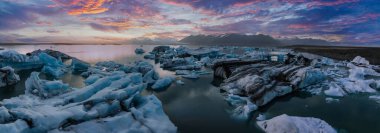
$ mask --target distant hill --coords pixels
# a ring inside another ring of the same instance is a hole
[[[277,46],[281,45],[281,42],[271,37],[271,36],[259,34],[260,35],[252,35],[232,34],[225,34],[223,35],[191,35],[182,39],[179,42],[191,44],[213,45],[259,45],[264,45]]]
[[[298,38],[276,39],[268,35],[259,34],[257,35],[251,35],[235,34],[213,35],[204,35],[200,34],[202,35],[191,35],[180,40],[179,42],[190,44],[207,45],[240,45],[261,46],[278,46],[299,45],[332,45],[335,43],[320,39],[313,39],[309,38],[303,39]]]
[[[317,45],[324,46],[334,45],[336,44],[335,42],[331,42],[324,40],[320,39],[304,38],[303,39],[299,38],[290,38],[286,39],[279,39],[279,41],[282,41],[280,42],[286,45],[309,45],[313,46]]]

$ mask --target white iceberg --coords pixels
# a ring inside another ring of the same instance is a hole
[[[359,65],[370,65],[369,61],[364,58],[360,56],[356,56],[351,62],[355,63]]]
[[[335,83],[331,83],[328,90],[325,90],[324,93],[328,96],[342,97],[342,96],[346,95],[345,91],[338,85]]]
[[[285,114],[278,116],[268,120],[262,121],[258,121],[257,123],[260,128],[266,132],[271,133],[336,133],[336,130],[327,123],[324,121],[320,119],[311,117],[303,117],[289,116]]]

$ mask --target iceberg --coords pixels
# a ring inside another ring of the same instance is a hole
[[[329,87],[329,89],[324,91],[324,93],[328,96],[342,97],[342,96],[346,95],[346,94],[342,88],[338,85],[336,83],[332,83]]]
[[[146,51],[141,48],[136,48],[135,51],[136,54],[144,54],[145,52]]]
[[[42,80],[38,77],[40,73],[36,72],[32,72],[30,77],[25,81],[25,94],[33,94],[42,98],[49,98],[57,95],[62,94],[69,91],[70,89],[68,84],[64,84],[61,80],[53,81]]]
[[[351,62],[359,65],[370,65],[369,61],[364,58],[360,56],[356,56]]]
[[[251,102],[250,101],[248,98],[244,97],[239,97],[241,96],[229,94],[225,100],[231,105],[235,108],[232,113],[232,117],[236,119],[248,119],[251,112],[257,110],[257,106]]]
[[[142,95],[141,92],[147,88],[147,83],[143,83],[143,74],[138,72],[126,73],[123,71],[113,70],[107,70],[103,76],[101,73],[88,73],[87,83],[88,85],[79,89],[73,89],[61,81],[51,81],[40,79],[37,72],[33,72],[25,83],[26,88],[25,94],[9,99],[4,99],[0,107],[0,131],[19,132],[55,132],[59,133],[68,132],[133,132],[164,132],[172,133],[177,132],[177,127],[169,120],[168,116],[164,113],[161,102],[153,95]],[[92,66],[89,70],[97,69],[100,66]],[[165,84],[167,80],[161,80],[161,85]],[[114,62],[109,64],[113,66]]]
[[[380,95],[372,95],[374,96],[369,96],[369,99],[371,99],[375,101],[380,104]]]
[[[187,75],[191,74],[191,71],[189,70],[176,70],[175,73],[177,75]]]
[[[176,84],[180,85],[184,85],[185,83],[181,80],[176,80]]]
[[[46,50],[37,49],[39,50],[36,50],[30,53],[27,53],[27,55],[32,56],[37,56],[42,53],[45,53],[57,59],[60,59],[64,60],[71,59],[72,57],[62,52],[49,49],[44,49]]]
[[[336,99],[328,97],[329,98],[325,98],[326,103],[328,103],[339,102],[341,100],[337,99]]]
[[[90,66],[91,65],[87,63],[78,59],[74,58],[73,57],[71,66],[74,73],[81,73],[87,71]]]
[[[3,50],[1,51],[0,52],[0,67],[10,66],[11,67],[17,70],[22,70],[38,68],[42,68],[43,64],[39,59],[38,56],[30,56],[24,55],[12,50]]]
[[[289,116],[285,114],[278,116],[268,120],[262,121],[258,121],[257,123],[260,128],[266,132],[271,133],[322,133],[320,132],[327,133],[336,133],[336,130],[327,123],[324,121],[320,119],[311,117],[303,117]]]
[[[166,77],[162,78],[156,81],[151,87],[152,89],[158,91],[162,90],[171,85],[171,84],[174,80],[174,78],[172,77]]]
[[[0,69],[0,87],[2,87],[15,84],[19,82],[20,80],[20,76],[15,73],[14,69],[8,66],[5,67],[1,68]]]
[[[183,78],[192,79],[196,79],[200,78],[199,74],[198,74],[194,72],[190,73],[192,74],[182,75]]]
[[[155,72],[153,68],[152,70],[151,70],[144,75],[143,77],[143,81],[148,84],[151,85],[155,83],[157,79],[158,80],[159,79],[159,75],[156,71]]]
[[[42,72],[52,76],[56,78],[60,77],[67,71],[63,63],[60,59],[57,59],[45,53],[40,53],[38,56],[41,62],[43,62],[44,65],[41,71]]]

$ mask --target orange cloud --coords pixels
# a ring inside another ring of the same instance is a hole
[[[108,2],[110,2],[113,0],[73,0],[69,1],[57,0],[53,0],[57,3],[62,6],[70,8],[69,9],[67,13],[70,15],[74,15],[89,14],[97,14],[105,12],[109,10],[108,8],[103,7],[104,4]],[[54,6],[55,5],[51,6],[54,7]]]

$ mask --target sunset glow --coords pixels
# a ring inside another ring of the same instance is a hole
[[[223,34],[228,33],[255,34],[259,33],[270,35],[276,38],[293,38],[293,37],[322,39],[335,42],[350,43],[377,44],[380,40],[380,1],[376,0],[0,0],[0,42],[6,43],[11,42],[50,42],[67,43],[122,42],[134,38],[161,38],[180,39],[189,35],[204,34]]]

